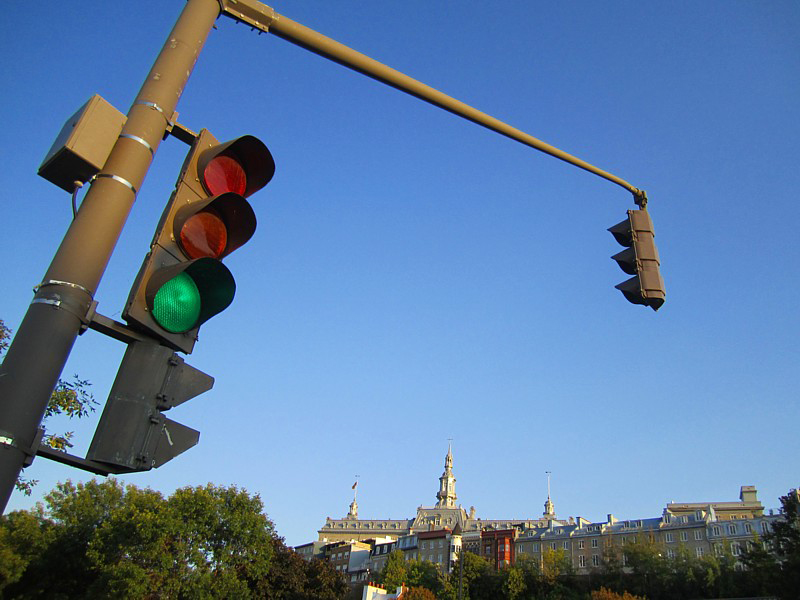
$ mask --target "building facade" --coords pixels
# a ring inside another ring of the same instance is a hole
[[[483,556],[498,568],[514,564],[519,560],[544,561],[548,552],[558,552],[570,560],[578,574],[588,574],[613,556],[624,565],[626,545],[645,539],[662,545],[666,558],[676,557],[680,551],[699,557],[712,553],[719,555],[730,552],[734,557],[739,556],[749,544],[759,543],[759,537],[770,530],[777,516],[765,513],[754,486],[741,486],[739,502],[668,503],[659,517],[621,520],[609,514],[604,522],[592,522],[581,517],[558,520],[549,490],[541,517],[530,519],[480,519],[472,506],[468,512],[457,503],[452,448],[448,448],[434,506],[419,506],[413,518],[393,520],[359,518],[355,496],[346,516],[341,519],[328,518],[318,532],[319,540],[296,548],[306,558],[313,556],[326,558],[341,572],[349,574],[349,581],[368,581],[370,576],[384,568],[389,555],[394,550],[401,550],[406,560],[423,560],[433,562],[444,572],[450,572],[461,550]],[[351,557],[356,550],[359,558],[354,562]]]

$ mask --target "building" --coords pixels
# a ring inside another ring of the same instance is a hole
[[[453,473],[453,460],[452,449],[449,445],[445,460],[444,471],[439,480],[439,488],[435,496],[437,501],[434,506],[418,506],[416,516],[412,518],[395,520],[379,519],[363,519],[358,517],[358,505],[354,499],[346,516],[341,519],[327,518],[325,523],[318,531],[318,540],[327,542],[357,540],[366,540],[380,536],[388,536],[397,539],[403,536],[441,529],[454,530],[457,524],[465,536],[470,532],[479,532],[486,529],[508,529],[512,527],[540,527],[557,521],[553,504],[548,495],[543,516],[535,519],[494,519],[484,520],[477,518],[475,508],[471,507],[469,512],[457,504],[456,479]]]
[[[366,581],[370,573],[379,572],[385,565],[389,555],[395,549],[402,551],[406,560],[426,560],[438,565],[443,572],[450,572],[460,551],[468,551],[486,557],[499,569],[522,559],[544,561],[548,553],[558,552],[569,559],[579,574],[587,574],[600,567],[613,555],[625,564],[625,545],[646,539],[662,545],[667,558],[686,551],[698,558],[711,553],[739,556],[749,544],[758,543],[758,537],[770,530],[777,516],[765,513],[754,486],[740,486],[739,502],[708,502],[668,503],[659,517],[621,520],[608,513],[606,521],[592,522],[581,517],[558,520],[549,490],[541,517],[530,519],[480,519],[472,506],[468,512],[457,503],[452,448],[448,446],[434,506],[419,506],[413,518],[395,520],[359,518],[355,496],[344,519],[328,518],[318,532],[319,540],[296,548],[305,557],[325,555],[337,569],[348,574],[351,581]],[[356,547],[360,550],[359,561],[346,563]]]
[[[519,531],[515,528],[510,529],[494,530],[486,530],[481,532],[480,543],[481,555],[492,563],[497,568],[501,568],[515,563],[515,544]]]

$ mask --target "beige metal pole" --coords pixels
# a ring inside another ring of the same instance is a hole
[[[271,33],[331,60],[361,73],[519,142],[595,174],[621,186],[632,193],[637,204],[647,203],[645,193],[621,178],[605,171],[476,109],[371,58],[284,16],[277,13],[271,8],[256,0],[220,0],[225,15],[263,31]]]
[[[0,368],[0,510],[4,510],[21,468],[31,461],[36,451],[37,433],[50,396],[85,320],[95,292],[158,146],[167,130],[184,87],[207,37],[220,11],[218,0],[188,0],[128,114],[126,123],[103,168],[92,185],[41,283]]]

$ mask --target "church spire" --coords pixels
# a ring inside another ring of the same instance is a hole
[[[555,516],[554,505],[550,496],[550,478],[551,472],[546,470],[547,478],[547,487],[548,491],[547,495],[547,499],[544,505],[545,509],[543,515],[546,518],[551,519],[555,519],[556,515]]]
[[[455,484],[456,480],[452,472],[453,460],[451,442],[449,439],[447,456],[445,458],[444,472],[439,479],[440,483],[440,488],[436,495],[437,499],[436,507],[455,507],[457,498],[455,490]]]

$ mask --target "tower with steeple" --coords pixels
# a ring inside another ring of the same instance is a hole
[[[549,520],[556,520],[556,515],[554,509],[554,505],[551,500],[550,491],[550,478],[551,472],[546,470],[547,478],[547,499],[544,505],[544,510],[543,517]]]
[[[453,459],[451,445],[449,442],[448,451],[445,460],[445,471],[439,479],[440,483],[440,488],[436,495],[437,499],[436,507],[445,507],[456,508],[456,497],[455,484],[456,480],[452,472]]]

